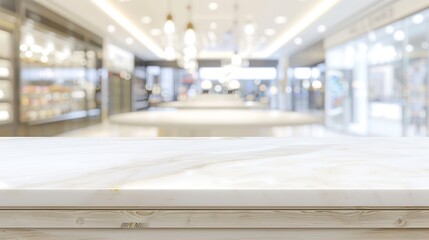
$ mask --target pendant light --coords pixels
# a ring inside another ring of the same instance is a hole
[[[192,8],[191,4],[188,5],[189,17],[190,19],[188,24],[187,25],[184,38],[184,42],[186,46],[195,45],[196,43],[196,34],[194,26],[192,22]]]
[[[169,35],[174,34],[174,33],[176,29],[172,14],[171,13],[171,0],[168,1],[168,6],[169,12],[167,16],[166,21],[164,25],[164,32]]]
[[[243,62],[242,58],[239,52],[239,7],[238,3],[235,3],[234,6],[234,24],[233,22],[234,28],[234,47],[235,49],[234,54],[231,58],[231,65],[237,67],[241,67],[241,66]]]

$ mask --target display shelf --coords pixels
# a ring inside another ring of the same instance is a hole
[[[31,126],[57,122],[85,118],[88,116],[89,116],[87,111],[80,111],[76,112],[73,112],[65,114],[59,115],[61,116],[51,118],[38,120],[34,121],[27,122],[27,124]]]
[[[12,61],[12,59],[8,58],[7,58],[0,56],[0,62],[1,60],[6,61]]]

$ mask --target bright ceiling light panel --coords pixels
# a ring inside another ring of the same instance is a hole
[[[215,30],[216,30],[218,26],[216,22],[212,22],[211,24],[210,22],[210,29]]]
[[[275,18],[275,23],[279,25],[284,24],[287,22],[287,18],[283,16],[279,16]]]
[[[389,27],[388,25],[385,29],[385,32],[388,34],[393,34],[395,32],[395,28],[394,27],[389,25]]]
[[[325,25],[319,25],[317,29],[317,30],[319,33],[323,33],[326,32],[327,29]]]
[[[301,45],[303,43],[303,39],[298,37],[299,38],[296,38],[294,39],[294,43],[297,45]]]
[[[372,32],[368,34],[368,38],[371,42],[375,42],[377,39],[377,37],[375,33],[373,32]]]
[[[110,33],[114,33],[116,31],[116,27],[114,25],[110,25],[107,27],[107,31]]]
[[[163,49],[149,38],[145,33],[141,31],[139,27],[138,27],[122,13],[108,0],[92,0],[92,3],[105,13],[105,14],[109,16],[120,26],[127,31],[136,39],[148,49],[154,53],[157,57],[165,59],[166,55]]]
[[[152,18],[148,16],[144,16],[144,18],[143,16],[141,20],[142,22],[142,23],[146,24],[150,24],[152,22]]]
[[[156,28],[150,30],[150,34],[153,36],[158,36],[162,34],[162,31],[160,29]]]
[[[209,4],[208,7],[210,10],[214,11],[218,9],[218,4],[215,2],[213,2]]]
[[[272,36],[276,34],[276,30],[274,29],[266,29],[264,32],[266,36]]]
[[[266,58],[270,56],[279,49],[293,39],[300,33],[303,31],[318,19],[325,14],[339,3],[342,1],[340,0],[323,0],[311,10],[296,24],[283,34],[282,34],[264,51],[259,53],[255,53],[254,57],[261,58]]]
[[[127,37],[126,42],[128,45],[132,45],[134,42],[133,38],[128,38]]]
[[[424,22],[424,20],[425,20],[423,15],[421,14],[417,14],[413,16],[412,21],[416,24],[420,24]]]
[[[255,32],[255,28],[254,24],[250,23],[247,23],[245,26],[244,31],[246,35],[253,35]]]
[[[405,31],[400,30],[398,32],[397,30],[394,34],[394,39],[397,41],[404,41],[406,37],[405,33],[403,32]]]

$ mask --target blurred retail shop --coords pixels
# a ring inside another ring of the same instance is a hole
[[[239,136],[250,128],[255,132],[252,136],[268,136],[267,129],[290,126],[317,126],[327,131],[355,136],[400,136],[429,137],[429,0],[271,0],[267,1],[251,0],[158,0],[0,0],[0,136],[56,136],[92,126],[101,130],[103,124],[110,123],[106,128],[115,129],[119,126],[150,127],[161,128],[159,136],[211,136],[211,132],[238,132],[233,136]],[[199,135],[191,127],[199,127]]]

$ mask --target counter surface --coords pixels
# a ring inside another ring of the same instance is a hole
[[[351,207],[429,207],[429,139],[308,138],[294,139],[166,139],[162,140],[140,139],[0,139],[0,209],[15,208],[73,207],[128,208],[237,208]]]
[[[247,128],[251,127],[256,128],[270,127],[291,126],[317,124],[321,122],[321,119],[310,115],[290,112],[286,112],[270,110],[189,110],[167,111],[154,111],[136,112],[116,115],[111,117],[110,121],[115,124],[154,127],[177,127],[197,129],[200,128],[228,127],[239,128]]]

